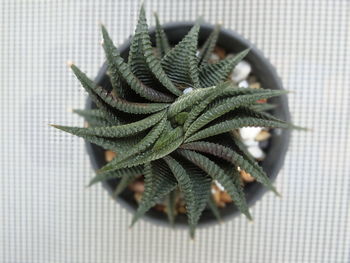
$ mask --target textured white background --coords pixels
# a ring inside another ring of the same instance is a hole
[[[290,95],[290,107],[295,123],[312,128],[313,132],[306,133],[294,132],[284,168],[275,183],[284,196],[281,200],[268,192],[252,210],[255,220],[252,224],[240,217],[224,224],[198,230],[195,242],[189,240],[187,231],[176,231],[152,225],[141,220],[132,230],[128,229],[131,215],[110,199],[99,185],[88,190],[85,186],[93,174],[82,140],[50,128],[49,123],[82,125],[82,120],[68,112],[70,108],[83,108],[86,95],[65,65],[66,60],[73,60],[91,76],[95,76],[104,59],[100,44],[98,21],[105,22],[116,43],[121,43],[133,32],[139,5],[139,1],[39,1],[2,1],[0,5],[0,191],[0,262],[236,262],[350,262],[350,90],[350,2],[346,0],[301,0],[297,1],[265,0],[206,1],[172,0],[146,1],[147,13],[150,19],[153,10],[158,10],[162,21],[194,20],[200,14],[210,22],[221,22],[226,27],[238,31],[257,45],[277,68],[286,88],[296,92]]]

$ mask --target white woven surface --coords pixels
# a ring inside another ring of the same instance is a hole
[[[133,32],[139,5],[138,1],[39,1],[2,0],[0,4],[0,132],[0,262],[244,262],[350,262],[350,119],[350,2],[346,0],[312,1],[248,0],[204,1],[173,0],[145,1],[149,19],[153,10],[158,10],[162,21],[194,20],[201,13],[208,22],[222,22],[225,27],[238,31],[257,45],[277,68],[286,88],[296,92],[290,95],[290,107],[295,123],[312,128],[313,133],[294,132],[284,168],[275,184],[284,196],[281,200],[268,193],[252,210],[255,220],[252,224],[240,217],[221,225],[199,230],[195,241],[190,241],[186,231],[176,231],[152,225],[141,220],[132,230],[128,229],[131,215],[110,199],[99,185],[88,190],[85,186],[93,174],[82,140],[50,128],[49,123],[81,125],[82,121],[67,111],[72,108],[83,108],[86,95],[65,65],[68,59],[73,60],[91,76],[95,76],[104,58],[99,42],[100,38],[98,21],[104,21],[116,42],[120,43]]]

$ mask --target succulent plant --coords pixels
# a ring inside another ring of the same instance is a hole
[[[257,101],[285,94],[283,90],[239,88],[231,81],[227,80],[234,67],[246,56],[249,50],[244,50],[234,56],[228,56],[216,63],[208,63],[215,46],[220,30],[218,26],[210,35],[198,52],[198,35],[200,27],[199,23],[195,24],[188,33],[179,43],[172,47],[156,16],[156,47],[152,46],[144,9],[141,7],[137,27],[131,43],[128,60],[124,60],[113,43],[106,29],[102,25],[103,45],[107,60],[112,91],[96,84],[74,65],[69,66],[99,109],[78,110],[74,111],[84,117],[90,126],[84,128],[53,125],[59,129],[80,137],[90,142],[117,153],[116,157],[99,170],[89,185],[113,178],[121,178],[118,192],[122,190],[137,176],[144,175],[145,190],[131,224],[133,224],[157,203],[166,198],[174,205],[174,191],[180,191],[186,204],[187,215],[191,236],[194,235],[195,228],[204,209],[208,206],[217,212],[211,198],[211,185],[215,180],[222,185],[230,196],[241,213],[251,219],[238,169],[242,169],[250,174],[259,182],[277,194],[277,192],[264,171],[249,153],[233,131],[242,127],[253,126],[277,128],[289,128],[293,126],[263,111],[264,107],[259,106]],[[171,218],[173,213],[168,209]]]

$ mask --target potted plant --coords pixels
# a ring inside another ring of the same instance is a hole
[[[289,129],[296,127],[288,122],[290,118],[286,96],[280,81],[271,65],[254,46],[235,33],[208,25],[177,23],[161,27],[157,18],[155,29],[149,31],[143,6],[141,9],[138,22],[133,39],[117,49],[104,26],[102,26],[103,44],[107,60],[94,82],[89,78],[74,64],[70,64],[71,69],[90,96],[86,110],[75,110],[76,113],[84,117],[89,126],[83,128],[52,125],[61,130],[82,137],[87,141],[88,151],[97,174],[91,181],[90,185],[100,182],[125,206],[136,210],[132,224],[145,214],[155,222],[160,223],[167,217],[171,223],[180,225],[187,221],[192,238],[197,225],[212,222],[214,218],[220,219],[232,216],[238,211],[251,220],[249,208],[268,189],[278,194],[272,183],[282,165],[289,139]]]

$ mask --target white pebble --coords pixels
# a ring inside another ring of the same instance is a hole
[[[217,181],[215,179],[214,182],[218,188],[222,191],[225,191],[224,187]]]
[[[185,94],[189,93],[193,91],[193,88],[185,88],[187,89],[183,90],[183,94]]]
[[[243,80],[246,79],[251,72],[251,67],[249,63],[245,61],[242,61],[238,63],[234,69],[231,75],[231,79],[236,83],[238,83]]]
[[[249,82],[248,84],[247,80],[243,80],[238,83],[238,87],[243,88],[249,88]]]
[[[199,57],[200,53],[200,51],[198,49],[196,52],[196,56]]]
[[[251,155],[255,158],[260,160],[265,158],[265,154],[259,146],[250,146],[252,147],[248,147],[248,150]]]
[[[239,129],[240,136],[241,136],[243,140],[254,140],[257,135],[261,132],[262,128],[260,127],[244,127]]]
[[[259,142],[253,139],[246,139],[248,140],[243,140],[243,142],[246,146],[250,147],[251,146],[258,146],[259,144]]]

